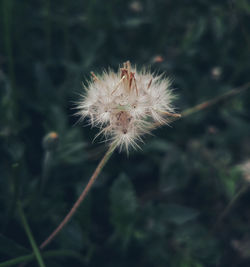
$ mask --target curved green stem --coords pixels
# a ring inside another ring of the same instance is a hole
[[[77,253],[73,251],[69,250],[52,250],[42,253],[43,257],[44,258],[49,258],[66,256],[67,257],[72,257],[78,260],[79,262],[84,263],[84,261],[82,257]],[[26,263],[30,262],[35,259],[35,255],[33,253],[31,254],[25,255],[0,263],[0,267],[3,267],[14,266],[21,263]]]
[[[27,235],[33,250],[35,256],[40,267],[45,267],[45,265],[41,255],[38,247],[33,236],[31,231],[24,213],[22,207],[21,203],[18,200],[17,206],[18,210],[21,220],[22,223],[25,231]]]

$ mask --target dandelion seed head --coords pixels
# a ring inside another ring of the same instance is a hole
[[[138,142],[142,141],[141,137],[145,134],[150,132],[157,125],[167,124],[169,122],[168,117],[175,113],[172,103],[174,96],[171,88],[171,84],[170,80],[162,75],[157,75],[153,74],[149,71],[145,70],[138,71],[136,68],[131,66],[130,62],[125,62],[117,73],[111,70],[103,72],[102,76],[97,76],[92,72],[92,79],[85,88],[86,92],[77,105],[78,110],[77,115],[80,115],[81,119],[88,118],[90,124],[101,129],[97,136],[103,135],[106,140],[116,141],[120,149],[124,148],[128,151],[129,147],[139,148]]]

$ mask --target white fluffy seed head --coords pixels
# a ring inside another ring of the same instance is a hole
[[[78,109],[77,115],[80,115],[81,119],[88,118],[91,125],[102,129],[98,135],[103,134],[106,140],[110,140],[116,142],[122,150],[123,146],[127,151],[130,146],[137,148],[142,135],[149,132],[158,125],[167,124],[169,116],[175,116],[174,109],[171,104],[174,96],[170,88],[171,84],[170,80],[162,75],[155,75],[145,70],[137,71],[135,67],[131,67],[130,62],[125,62],[117,73],[110,70],[97,77],[93,72],[92,74],[93,78],[85,88],[86,92],[82,98],[78,103],[76,108]]]

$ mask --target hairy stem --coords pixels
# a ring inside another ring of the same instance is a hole
[[[91,188],[101,171],[113,153],[117,145],[116,143],[112,143],[108,150],[105,154],[95,170],[88,183],[75,203],[71,209],[62,221],[58,226],[44,242],[40,245],[40,249],[42,249],[50,243],[55,237],[64,227],[69,221],[85,198],[87,194]]]

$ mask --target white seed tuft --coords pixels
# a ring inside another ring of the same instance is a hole
[[[176,115],[171,104],[174,96],[170,88],[171,84],[170,80],[162,75],[155,75],[145,70],[137,72],[136,68],[132,68],[129,61],[123,64],[123,68],[119,69],[118,73],[111,71],[105,72],[99,77],[92,73],[93,80],[89,82],[84,95],[77,105],[78,110],[77,115],[81,115],[81,119],[88,118],[91,125],[101,128],[99,135],[103,134],[106,140],[116,141],[121,149],[124,148],[128,151],[129,146],[139,148],[138,141],[142,141],[141,136],[157,126],[170,122],[168,118]]]

